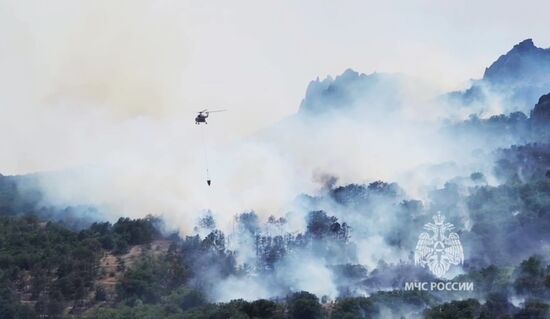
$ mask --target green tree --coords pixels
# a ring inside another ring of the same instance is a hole
[[[292,319],[317,319],[322,317],[322,308],[317,297],[311,293],[304,291],[293,293],[288,299],[288,305],[290,317]]]
[[[457,301],[453,301],[439,305],[430,309],[425,312],[425,317],[428,319],[475,319],[479,317],[481,305],[476,299],[467,299],[465,300]]]

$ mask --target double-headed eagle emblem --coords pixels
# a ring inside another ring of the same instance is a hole
[[[451,265],[463,264],[464,260],[464,255],[462,246],[457,233],[449,231],[454,230],[454,225],[450,223],[445,223],[445,217],[438,212],[433,218],[435,223],[428,223],[424,225],[424,229],[432,232],[432,236],[426,232],[421,233],[415,249],[415,264],[423,267],[427,266],[432,273],[437,277],[441,278],[449,269]]]

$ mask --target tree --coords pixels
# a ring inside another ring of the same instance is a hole
[[[318,299],[314,294],[303,291],[292,294],[288,299],[288,305],[290,317],[292,319],[316,319],[321,318],[322,313],[322,309]]]
[[[548,291],[548,287],[546,282],[550,273],[547,274],[547,268],[544,264],[542,258],[539,256],[533,256],[522,262],[516,271],[516,275],[517,277],[514,283],[514,288],[519,294],[543,297],[547,294],[550,294]]]
[[[533,299],[529,299],[525,301],[524,306],[514,317],[514,319],[546,319],[550,318],[550,305],[547,304],[539,300]]]
[[[337,301],[331,314],[331,319],[356,319],[369,318],[377,314],[377,310],[373,302],[367,298],[363,297],[358,297],[356,298],[346,298],[337,300]]]
[[[500,319],[511,318],[511,315],[515,307],[510,303],[509,303],[506,295],[502,293],[492,293],[487,296],[485,304],[482,306],[480,315],[478,319]]]
[[[465,299],[467,300],[455,301],[450,301],[452,302],[442,304],[430,309],[425,312],[425,318],[430,319],[474,319],[478,318],[480,311],[480,303],[475,299]]]

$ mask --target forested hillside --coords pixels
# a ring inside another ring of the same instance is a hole
[[[201,267],[207,264],[216,264],[221,270],[221,277],[243,272],[236,268],[231,253],[220,247],[216,232],[201,241],[197,236],[181,240],[176,237],[162,238],[153,226],[152,219],[136,220],[121,219],[113,225],[107,223],[97,224],[77,233],[51,222],[43,222],[32,216],[18,217],[1,217],[0,222],[0,260],[1,270],[0,314],[3,318],[236,318],[368,318],[391,314],[395,316],[406,313],[422,315],[428,318],[547,318],[549,306],[542,301],[550,297],[550,265],[542,257],[533,256],[512,267],[491,265],[471,271],[460,277],[474,281],[477,289],[470,299],[446,302],[437,294],[414,291],[377,292],[368,297],[342,297],[335,300],[323,300],[307,292],[289,293],[286,297],[250,302],[238,300],[227,303],[210,303],[200,285]],[[406,271],[407,265],[382,265],[364,278],[358,277],[367,285],[383,273]],[[520,307],[515,306],[506,298],[511,294],[526,298]],[[345,272],[349,274],[358,273],[351,264]],[[113,279],[114,287],[110,287],[108,279]]]

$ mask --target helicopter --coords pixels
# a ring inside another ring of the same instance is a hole
[[[206,109],[205,109],[201,111],[198,111],[198,114],[195,118],[195,124],[200,125],[198,124],[203,123],[208,124],[206,120],[208,118],[209,114],[209,113],[218,112],[222,112],[227,110],[216,110],[210,111]]]

